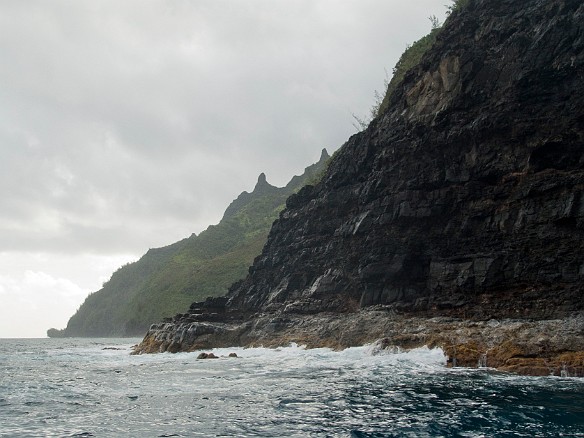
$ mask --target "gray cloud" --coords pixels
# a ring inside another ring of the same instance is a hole
[[[405,46],[429,31],[428,15],[444,16],[443,1],[336,0],[156,1],[12,1],[0,4],[0,212],[0,240],[3,251],[23,251],[108,254],[142,252],[149,247],[168,244],[218,221],[227,204],[243,190],[251,190],[259,173],[264,171],[272,183],[282,185],[319,157],[322,146],[334,151],[354,132],[351,113],[366,114],[373,100],[373,91],[382,87],[385,68],[390,71]]]

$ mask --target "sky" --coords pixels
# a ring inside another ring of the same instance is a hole
[[[47,328],[62,328],[90,292],[97,291],[120,265],[136,260],[150,248],[168,245],[217,223],[230,202],[245,190],[252,190],[261,171],[272,185],[282,186],[319,158],[322,147],[333,153],[356,131],[353,116],[367,117],[376,90],[383,93],[383,84],[405,47],[430,31],[430,15],[444,20],[446,0],[123,0],[2,0],[0,10],[0,337],[45,337]]]

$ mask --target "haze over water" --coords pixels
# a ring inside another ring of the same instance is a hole
[[[197,361],[197,353],[130,356],[130,347],[138,340],[54,339],[14,340],[0,339],[0,436],[141,436],[333,436],[337,437],[436,436],[494,437],[499,436],[584,436],[584,379],[547,377],[543,378],[513,376],[486,369],[449,369],[444,366],[445,360],[441,350],[418,349],[407,353],[378,353],[371,347],[352,348],[338,353],[325,349],[306,350],[296,346],[278,349],[213,349],[219,357],[235,351],[239,357]]]

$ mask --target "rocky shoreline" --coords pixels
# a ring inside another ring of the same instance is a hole
[[[204,350],[216,347],[277,347],[295,343],[309,348],[328,347],[336,350],[373,343],[377,343],[378,348],[407,350],[423,346],[443,348],[449,366],[477,367],[481,366],[524,375],[545,376],[549,375],[579,377],[584,377],[584,314],[575,314],[567,318],[548,320],[498,319],[477,321],[448,317],[413,317],[396,314],[390,309],[376,307],[349,314],[289,315],[285,317],[261,316],[252,321],[233,323],[203,323],[193,322],[181,324],[167,323],[156,324],[152,326],[141,343],[135,347],[134,354]]]

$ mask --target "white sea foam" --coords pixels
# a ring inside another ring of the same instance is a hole
[[[439,349],[420,348],[405,352],[380,350],[372,345],[337,351],[323,348],[310,350],[296,344],[283,348],[228,348],[211,350],[219,359],[196,360],[199,352],[130,356],[130,346],[138,340],[0,340],[0,437],[19,436],[71,436],[84,433],[88,436],[282,436],[430,436],[434,435],[493,436],[502,428],[510,434],[519,433],[537,436],[584,433],[584,380],[517,377],[490,373],[484,370],[454,370],[445,367],[444,353]],[[234,351],[238,358],[226,357]]]

